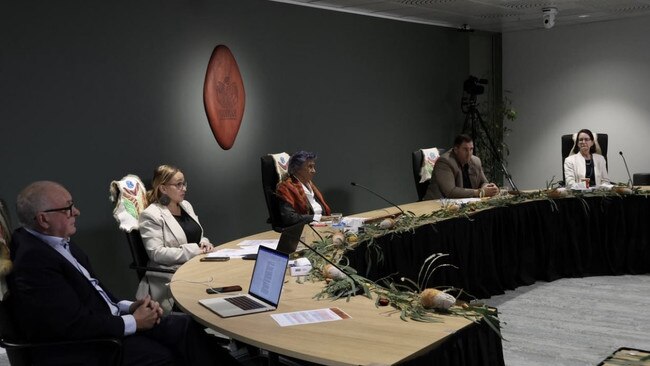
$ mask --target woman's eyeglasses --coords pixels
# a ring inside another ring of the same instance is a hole
[[[170,186],[175,186],[178,190],[182,190],[183,188],[187,189],[188,184],[187,181],[182,181],[184,182],[180,182],[172,184],[164,184]]]

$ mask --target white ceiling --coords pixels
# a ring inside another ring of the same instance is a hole
[[[542,8],[555,7],[558,11],[554,27],[642,16],[650,16],[650,0],[551,0],[547,1],[535,0],[270,0],[286,3],[398,20],[457,28],[466,28],[486,31],[501,32],[536,29],[544,29],[542,14]]]

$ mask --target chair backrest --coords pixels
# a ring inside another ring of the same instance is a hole
[[[149,266],[149,257],[146,251],[142,238],[138,229],[134,229],[130,231],[125,231],[125,233],[132,257],[132,262],[128,268],[135,270],[139,281],[146,275],[147,271],[151,272],[166,273],[171,274],[175,273],[175,270],[171,269]]]
[[[418,197],[418,201],[422,201],[427,191],[430,180],[427,180],[421,183],[421,176],[422,166],[424,159],[423,151],[421,149],[412,152],[412,164],[413,174],[416,190]],[[446,150],[438,148],[440,156]]]
[[[569,156],[576,143],[575,139],[577,134],[565,134],[567,135],[562,135],[561,140],[562,164],[563,180],[564,182],[566,180],[564,170],[564,159]],[[603,133],[594,133],[595,142],[596,148],[596,152],[602,155],[605,159],[606,163],[606,167],[608,167],[607,153],[608,149],[608,135]]]
[[[641,185],[645,186],[650,185],[650,173],[634,173],[633,176],[633,185],[639,186]]]
[[[280,204],[279,199],[276,194],[277,185],[280,179],[276,166],[276,162],[272,155],[266,155],[261,157],[261,164],[262,186],[265,199],[269,215],[267,223],[271,224],[273,231],[281,232],[283,228],[280,212]]]
[[[147,206],[146,188],[138,176],[134,175],[127,175],[120,180],[111,182],[109,189],[111,194],[110,198],[115,204],[113,215],[118,222],[121,229],[127,232],[138,228],[138,219],[139,215]]]
[[[18,347],[15,348],[11,346],[19,346],[23,344],[17,340],[18,338],[16,330],[10,310],[9,299],[7,298],[0,301],[0,346],[6,349],[11,366],[20,365],[31,365],[31,359],[28,350],[23,350]]]
[[[136,271],[139,281],[145,276],[147,271],[151,271],[165,273],[174,273],[174,270],[148,266],[149,258],[144,245],[142,238],[138,229],[138,222],[139,214],[145,209],[147,204],[146,195],[146,189],[139,177],[132,175],[127,175],[119,181],[113,181],[110,186],[111,199],[115,204],[113,215],[120,225],[120,229],[125,233],[132,257],[132,262],[129,267]]]
[[[132,262],[129,267],[136,271],[139,281],[147,274],[145,268],[148,264],[148,256],[138,229],[138,220],[140,212],[145,209],[146,204],[146,189],[140,179],[134,175],[127,175],[120,180],[111,182],[110,187],[111,199],[115,204],[113,215],[119,225],[120,230],[124,232],[128,243],[132,258]]]
[[[6,203],[3,199],[0,199],[0,238],[4,239],[6,244],[8,245],[11,239],[12,227],[9,214]]]
[[[7,274],[3,269],[0,273],[0,347],[5,348],[11,365],[28,365],[31,361],[27,352],[12,348],[11,346],[18,337],[9,308],[9,302],[5,277]],[[12,227],[8,210],[4,200],[0,198],[0,244],[5,246],[2,250],[3,255],[9,255],[9,246],[11,238]],[[11,260],[8,258],[1,258],[4,260]],[[5,265],[3,260],[3,266]]]
[[[146,269],[144,269],[148,266],[149,258],[147,253],[142,239],[139,230],[135,229],[129,232],[125,232],[125,233],[132,257],[132,262],[130,268],[135,270],[138,276],[138,280],[142,280],[146,273]]]
[[[6,277],[12,269],[12,263],[10,254],[10,250],[12,227],[8,210],[4,200],[0,199],[0,301],[3,301],[9,290],[7,284]]]

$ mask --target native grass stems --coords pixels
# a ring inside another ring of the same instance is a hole
[[[392,221],[390,226],[375,223],[364,226],[364,231],[359,233],[345,232],[343,240],[334,240],[334,235],[342,235],[337,231],[328,232],[322,238],[312,242],[313,248],[337,263],[345,273],[333,277],[325,269],[329,264],[310,250],[302,253],[310,260],[313,268],[306,280],[327,282],[324,288],[313,297],[320,299],[329,298],[334,300],[344,298],[349,301],[352,296],[362,295],[375,300],[375,306],[390,305],[402,320],[411,320],[423,322],[440,322],[443,315],[461,316],[475,322],[483,320],[496,332],[501,336],[497,310],[480,303],[473,297],[461,289],[441,286],[443,292],[456,293],[456,299],[463,295],[474,300],[467,301],[457,300],[455,305],[446,310],[425,308],[420,301],[420,295],[426,287],[435,271],[443,269],[458,269],[454,265],[442,262],[449,254],[435,253],[426,258],[421,267],[416,281],[401,276],[399,284],[393,280],[393,275],[374,281],[360,275],[351,266],[345,254],[361,245],[365,245],[366,255],[367,275],[374,264],[381,264],[385,258],[377,239],[388,235],[393,236],[414,232],[419,226],[430,225],[435,230],[436,223],[444,219],[461,217],[471,220],[474,213],[487,208],[504,207],[532,200],[549,200],[551,212],[559,210],[556,200],[567,198],[578,198],[585,215],[589,215],[590,207],[586,201],[587,197],[603,197],[603,201],[620,198],[628,194],[621,194],[614,190],[575,191],[567,190],[561,191],[557,189],[553,177],[546,185],[547,189],[530,192],[521,192],[515,195],[499,196],[490,199],[464,204],[458,204],[453,201],[443,201],[443,207],[428,214],[417,215],[409,211]],[[636,187],[631,194],[647,197],[650,192]]]

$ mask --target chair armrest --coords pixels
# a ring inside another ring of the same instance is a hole
[[[7,352],[10,362],[18,362],[20,365],[31,361],[29,350],[37,351],[43,348],[58,348],[73,347],[69,349],[77,349],[81,345],[105,345],[107,351],[104,365],[113,365],[117,366],[122,364],[122,358],[123,352],[121,340],[116,338],[97,338],[74,340],[44,342],[22,343],[17,343],[0,338],[0,347],[5,348]],[[26,355],[22,352],[28,352]]]
[[[73,345],[85,344],[106,343],[107,345],[111,345],[115,347],[122,347],[122,340],[115,338],[92,338],[90,339],[69,340],[63,341],[42,342],[24,343],[16,343],[4,339],[0,339],[0,345],[4,348],[22,349],[29,348],[51,347]]]
[[[139,266],[134,264],[130,264],[129,268],[135,270],[141,270],[155,272],[164,273],[168,273],[172,274],[175,273],[175,270],[171,269],[162,268],[146,266]]]

